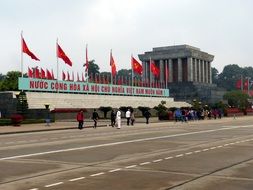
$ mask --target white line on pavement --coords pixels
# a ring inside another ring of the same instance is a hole
[[[56,186],[64,183],[62,182],[57,182],[59,183],[49,184],[51,185],[47,185],[44,187],[49,187]]]
[[[185,154],[180,154],[175,156],[176,158],[181,157]]]
[[[153,161],[154,163],[162,161],[162,159],[158,159]]]
[[[166,160],[167,160],[174,158],[171,156],[169,157],[163,158]]]
[[[193,153],[194,152],[188,152],[184,154],[189,155]]]
[[[109,171],[110,173],[115,172],[122,170],[121,168],[116,168],[118,169],[114,169]]]
[[[85,177],[78,177],[80,178],[75,178],[68,180],[71,182],[77,181],[80,180],[85,179]]]
[[[127,169],[136,167],[138,165],[131,165],[129,166],[124,167]]]
[[[92,177],[99,176],[105,174],[104,172],[99,172],[101,173],[98,173],[90,175]]]
[[[171,135],[154,137],[148,138],[138,139],[126,141],[122,141],[110,143],[101,144],[88,146],[81,147],[75,148],[62,149],[51,151],[41,152],[29,154],[13,156],[0,158],[0,161],[5,160],[9,160],[13,159],[29,157],[33,156],[37,156],[41,155],[58,153],[65,152],[73,151],[78,150],[82,150],[94,148],[110,146],[126,144],[131,143],[147,141],[155,140],[160,139],[171,138],[175,137],[191,135],[198,134],[214,132],[240,128],[253,127],[253,125],[245,125],[247,126],[243,126],[231,127],[223,128],[208,130],[199,131],[195,132],[183,133]]]
[[[151,163],[149,162],[144,162],[142,163],[138,164],[140,165],[146,165]]]

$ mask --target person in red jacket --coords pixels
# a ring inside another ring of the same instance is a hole
[[[80,130],[83,129],[84,116],[83,111],[84,110],[80,110],[77,114],[76,118],[78,122],[78,127]]]

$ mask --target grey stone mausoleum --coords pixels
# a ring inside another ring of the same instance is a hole
[[[214,103],[218,101],[223,99],[223,95],[225,91],[222,89],[218,89],[216,85],[212,83],[211,63],[215,57],[208,53],[202,51],[198,48],[192,46],[186,45],[178,45],[174,46],[159,47],[153,48],[153,51],[148,51],[143,54],[139,54],[139,58],[142,62],[143,70],[143,79],[147,79],[153,81],[157,80],[163,84],[165,84],[165,87],[169,88],[171,96],[175,98],[175,100],[181,100],[190,102],[194,99],[198,99],[204,103]],[[150,70],[150,60],[154,61],[156,66],[160,69],[160,73],[159,77],[154,77]]]

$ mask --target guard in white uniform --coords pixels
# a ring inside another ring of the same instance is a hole
[[[117,130],[118,129],[122,128],[121,127],[121,112],[119,109],[116,114]]]

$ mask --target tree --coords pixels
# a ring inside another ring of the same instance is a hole
[[[4,80],[4,79],[6,76],[0,73],[0,81]]]
[[[132,72],[131,69],[122,69],[117,72],[117,76],[130,77]]]
[[[96,63],[95,65],[95,60],[91,60],[90,62],[89,60],[89,66],[88,73],[90,77],[92,73],[93,77],[95,74],[99,74],[100,72],[99,71],[100,69],[98,65]]]
[[[225,66],[221,74],[219,75],[218,86],[222,87],[230,91],[230,90],[234,90],[235,88],[236,81],[240,79],[242,74],[243,74],[243,69],[241,68],[237,65],[233,64],[234,65],[229,65]]]
[[[161,101],[161,103],[157,106],[154,107],[155,110],[157,110],[159,120],[168,119],[168,114],[167,109],[166,105],[165,107],[166,101]]]
[[[144,115],[144,113],[149,110],[151,109],[148,107],[139,106],[138,108],[142,113],[143,117]]]
[[[216,84],[218,83],[218,78],[219,76],[218,75],[219,73],[217,69],[213,67],[211,68],[212,76],[212,82]]]
[[[125,106],[121,106],[119,109],[123,112],[126,113],[126,112],[128,109],[129,108]]]
[[[101,72],[100,75],[102,77],[103,81],[107,82],[105,83],[110,83],[111,79],[111,72]]]
[[[248,94],[246,94],[238,90],[234,90],[234,91],[227,92],[224,96],[224,99],[228,101],[229,106],[236,107],[242,110],[248,107],[249,104],[248,99],[249,98]]]
[[[8,72],[6,76],[2,81],[0,85],[0,91],[17,91],[18,89],[18,77],[21,77],[21,72],[17,71],[12,71]]]
[[[105,107],[101,106],[100,108],[99,106],[99,110],[103,112],[104,114],[104,118],[107,118],[107,113],[112,110],[112,107]]]

